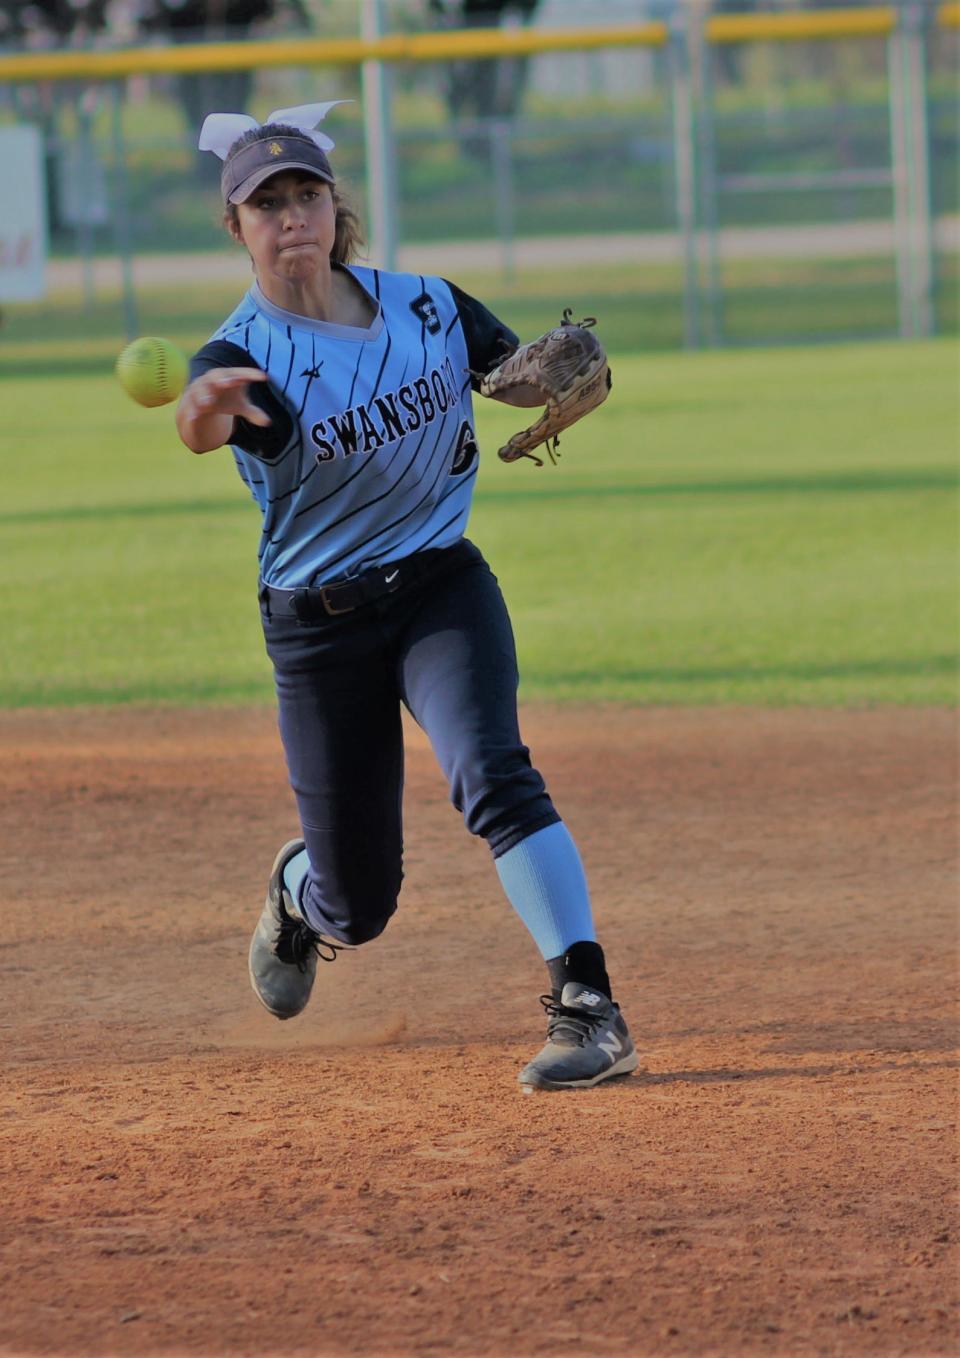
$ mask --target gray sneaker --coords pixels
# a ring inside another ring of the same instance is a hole
[[[550,1090],[591,1087],[606,1079],[631,1072],[638,1067],[637,1054],[618,1006],[600,992],[577,982],[569,982],[564,986],[559,1004],[550,996],[541,996],[541,1002],[549,1016],[547,1043],[538,1054],[521,1072],[518,1078],[525,1094],[540,1089]]]
[[[270,1013],[280,1019],[292,1018],[301,1012],[308,1002],[314,982],[318,957],[331,962],[342,947],[317,933],[304,921],[283,881],[283,870],[288,861],[304,849],[304,840],[295,838],[281,848],[274,861],[264,907],[252,938],[249,953],[249,973],[254,992]]]

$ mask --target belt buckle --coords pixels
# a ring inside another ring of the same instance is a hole
[[[319,590],[321,601],[326,612],[329,616],[336,616],[346,614],[354,611],[354,607],[338,608],[331,603],[328,597],[330,591],[330,587],[322,586]]]

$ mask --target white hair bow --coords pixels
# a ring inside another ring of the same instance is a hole
[[[222,160],[226,159],[231,146],[246,132],[262,125],[251,116],[240,113],[211,113],[205,118],[200,134],[199,149],[212,151]],[[332,108],[349,100],[335,100],[330,102],[309,104],[270,112],[266,120],[267,124],[279,123],[295,127],[309,137],[325,152],[334,148],[335,142],[324,133],[313,130]]]

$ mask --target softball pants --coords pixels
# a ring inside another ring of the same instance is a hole
[[[415,557],[416,575],[393,592],[341,615],[299,617],[275,609],[270,590],[261,589],[261,611],[267,651],[274,667],[281,737],[310,862],[303,900],[312,921],[321,920],[332,937],[353,945],[379,936],[395,910],[402,877],[402,816],[403,758],[401,703],[427,734],[449,784],[451,799],[471,833],[484,837],[496,858],[538,830],[560,819],[519,735],[516,701],[518,669],[511,625],[497,581],[474,544],[466,542]]]

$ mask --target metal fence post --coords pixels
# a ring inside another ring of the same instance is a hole
[[[887,65],[893,201],[895,264],[897,287],[898,328],[901,339],[913,336],[913,319],[910,301],[912,292],[912,270],[909,245],[909,179],[905,127],[905,106],[906,100],[905,79],[902,58],[902,35],[898,25],[891,33],[887,42]]]
[[[116,245],[121,264],[123,313],[125,333],[128,341],[138,336],[138,320],[133,272],[133,245],[127,186],[127,174],[122,117],[124,84],[118,80],[111,83],[112,110],[111,114],[114,180],[114,224]]]
[[[714,51],[706,40],[704,29],[700,24],[697,33],[696,59],[693,68],[694,93],[697,118],[697,186],[699,209],[699,235],[701,274],[705,298],[706,342],[711,348],[723,344],[723,299],[722,278],[718,249],[718,188],[715,113]]]
[[[505,282],[512,283],[515,277],[515,222],[511,135],[510,123],[506,118],[491,119],[487,125],[490,144],[497,232],[500,240],[502,277]]]
[[[82,211],[75,221],[74,228],[78,254],[81,261],[84,310],[89,313],[93,308],[95,295],[93,253],[93,225],[88,214]],[[93,115],[88,101],[81,94],[77,100],[76,110],[77,126],[77,152],[79,163],[85,166],[91,164],[94,154],[92,131]]]
[[[690,59],[689,35],[682,16],[680,21],[671,25],[667,68],[671,86],[672,132],[675,215],[681,244],[683,283],[683,330],[685,348],[699,348],[702,342],[700,309],[699,267],[696,236],[697,214],[696,160],[695,147],[695,111]]]
[[[364,60],[362,68],[363,109],[365,130],[367,197],[372,239],[380,266],[388,271],[395,269],[398,236],[396,218],[396,150],[392,122],[390,74],[382,60]],[[361,16],[362,36],[366,41],[375,41],[383,36],[383,0],[362,0]]]
[[[897,25],[888,39],[888,73],[899,333],[906,338],[932,334],[933,328],[932,285],[933,281],[925,63],[926,52],[923,8],[911,3],[899,9]]]
[[[928,8],[919,4],[911,4],[903,13],[904,59],[907,77],[909,122],[907,140],[911,193],[910,235],[914,270],[914,326],[919,336],[931,336],[935,327],[933,304],[933,238],[931,212],[926,66]]]

